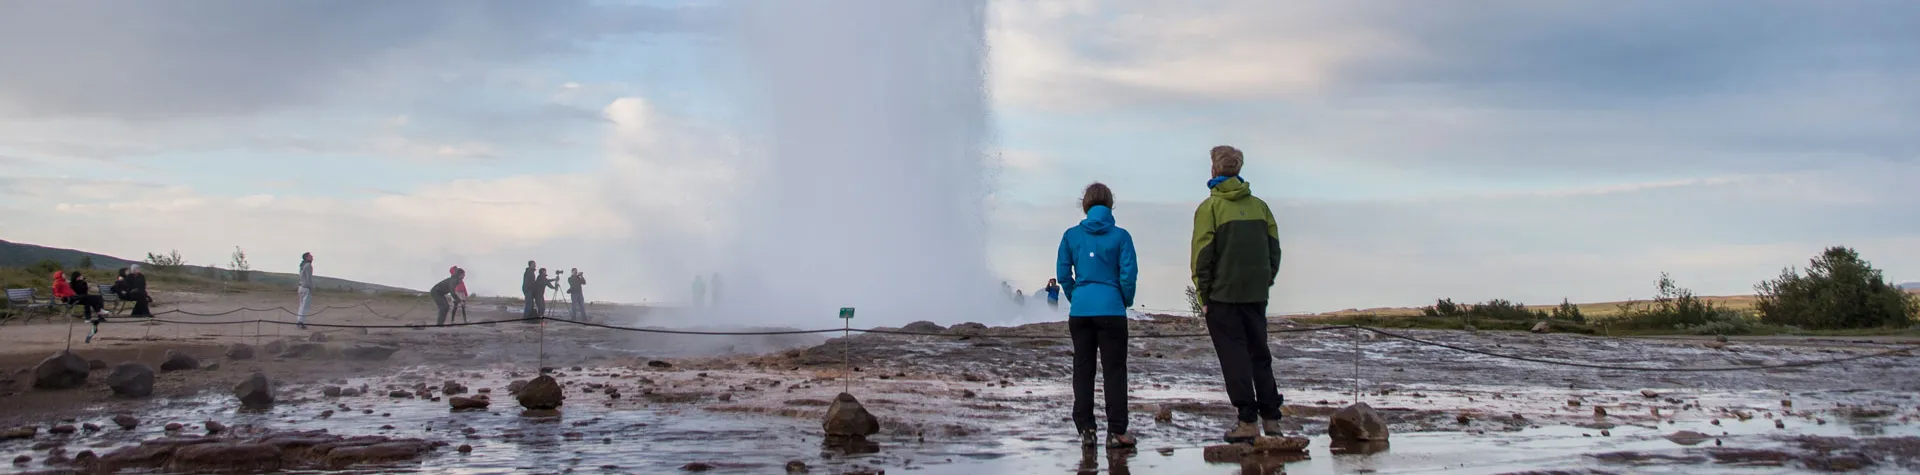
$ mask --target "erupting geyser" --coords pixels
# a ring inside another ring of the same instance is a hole
[[[726,264],[719,313],[737,320],[792,324],[817,318],[829,322],[839,306],[859,307],[859,325],[927,320],[945,321],[990,320],[996,305],[1006,301],[988,267],[985,249],[985,143],[989,125],[985,86],[985,4],[978,0],[877,0],[832,2],[766,1],[743,6],[741,31],[751,131],[740,170],[739,224],[718,250]]]

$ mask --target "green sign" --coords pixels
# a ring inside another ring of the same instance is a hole
[[[854,318],[855,308],[851,307],[844,307],[839,309],[839,318],[846,319],[850,319]]]

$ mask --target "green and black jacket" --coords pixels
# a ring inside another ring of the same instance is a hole
[[[1200,302],[1243,303],[1267,302],[1270,288],[1274,283],[1281,259],[1276,221],[1270,209],[1264,201],[1252,195],[1247,182],[1233,176],[1212,187],[1210,196],[1195,211],[1192,243],[1191,270]]]

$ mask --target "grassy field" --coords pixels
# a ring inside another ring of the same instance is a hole
[[[1581,313],[1589,318],[1603,319],[1621,315],[1624,305],[1631,304],[1638,308],[1645,308],[1649,301],[1645,300],[1591,303],[1574,303]],[[1306,318],[1321,317],[1333,317],[1367,315],[1380,316],[1422,316],[1422,308],[1414,307],[1382,307],[1366,309],[1349,309],[1312,315]],[[1702,296],[1701,299],[1716,306],[1738,311],[1748,311],[1753,309],[1758,297],[1751,295],[1737,295],[1735,296]],[[1550,312],[1560,305],[1557,303],[1546,305],[1527,305],[1525,309]],[[1473,302],[1455,302],[1464,305]]]

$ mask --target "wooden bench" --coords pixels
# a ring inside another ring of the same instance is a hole
[[[96,291],[96,295],[100,295],[103,300],[103,309],[108,312],[109,316],[116,316],[123,311],[126,302],[120,299],[116,292],[112,292],[110,284],[94,284]]]

